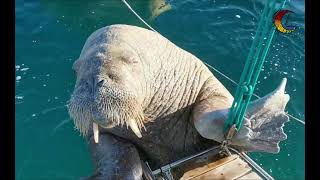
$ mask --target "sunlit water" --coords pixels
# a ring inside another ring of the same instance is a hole
[[[75,129],[69,117],[65,106],[73,89],[75,77],[71,69],[72,64],[78,57],[86,39],[92,32],[101,27],[113,24],[130,24],[145,27],[119,0],[95,0],[87,1],[81,0],[57,1],[43,0],[26,1],[16,0],[16,93],[15,103],[16,107],[16,179],[26,180],[49,179],[77,179],[81,176],[89,175],[92,171],[93,167],[88,149],[83,139]],[[166,37],[179,46],[194,54],[204,61],[216,67],[234,80],[238,81],[256,29],[258,20],[263,8],[263,1],[248,1],[226,0],[222,1],[206,0],[171,0],[172,10],[165,13],[149,23]],[[276,33],[268,55],[256,89],[257,94],[264,95],[274,89],[280,82],[283,77],[288,77],[287,92],[291,97],[287,107],[289,113],[304,120],[305,70],[304,51],[304,13],[295,13],[290,21],[300,27],[295,32],[285,35]],[[281,150],[280,154],[252,153],[251,157],[276,179],[304,179],[304,170],[305,158],[304,143],[305,133],[304,126],[292,119],[285,127],[285,131],[288,135],[288,139],[281,143]],[[147,1],[130,0],[133,8],[148,20]],[[230,82],[214,72],[221,82],[233,93],[236,87]]]

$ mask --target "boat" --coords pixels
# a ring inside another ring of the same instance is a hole
[[[151,169],[147,162],[142,162],[143,172],[143,180],[172,180],[176,179],[185,180],[211,180],[215,179],[224,180],[249,180],[273,180],[274,178],[270,175],[250,158],[245,152],[240,152],[233,148],[229,147],[227,152],[219,145],[210,148],[201,152],[181,159],[163,166],[155,170],[151,170]]]

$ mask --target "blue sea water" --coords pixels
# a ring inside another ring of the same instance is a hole
[[[73,124],[69,117],[65,106],[73,89],[76,77],[71,69],[72,64],[78,57],[86,39],[92,32],[101,27],[113,24],[127,24],[145,27],[119,0],[93,0],[89,1],[79,0],[16,0],[15,48],[16,82],[15,102],[16,106],[15,119],[16,123],[15,150],[16,162],[15,174],[17,180],[64,179],[77,179],[82,176],[87,176],[92,172],[93,168],[88,148],[83,139],[75,129]],[[128,0],[132,7],[158,31],[177,45],[192,53],[204,61],[212,65],[233,79],[238,81],[257,27],[258,22],[265,0],[169,0],[173,8],[151,21],[148,9],[148,0]],[[293,33],[289,34],[276,33],[269,52],[255,92],[262,96],[273,90],[280,82],[283,77],[288,77],[287,92],[291,97],[286,110],[291,114],[304,120],[305,112],[305,88],[305,57],[304,10],[303,1],[290,1],[286,7],[296,12],[289,21],[299,27]],[[304,179],[305,171],[305,144],[305,126],[292,119],[284,127],[289,139],[281,143],[281,150],[280,154],[250,153],[251,157],[276,179]],[[218,79],[233,93],[237,87],[218,74],[213,72]]]

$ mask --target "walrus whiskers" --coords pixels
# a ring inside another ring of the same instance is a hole
[[[105,87],[99,90],[93,101],[90,101],[90,99],[82,98],[77,97],[79,96],[73,96],[70,101],[69,108],[69,115],[73,118],[76,129],[78,129],[82,135],[87,136],[91,124],[93,126],[93,130],[95,142],[98,142],[98,136],[99,132],[98,128],[99,124],[101,127],[108,128],[105,123],[109,124],[114,125],[122,126],[126,124],[139,138],[142,137],[141,133],[141,129],[144,128],[144,116],[142,108],[140,104],[136,99],[132,92],[120,92],[116,88],[110,87]],[[97,110],[100,114],[104,114],[102,118],[108,122],[100,121],[94,118],[93,112]]]
[[[68,105],[68,107],[69,113],[73,120],[75,125],[76,129],[78,129],[83,136],[85,136],[89,133],[88,132],[90,125],[90,121],[87,120],[90,118],[91,118],[91,107],[86,102],[81,100],[80,103],[78,100],[77,102],[71,101],[70,102]]]

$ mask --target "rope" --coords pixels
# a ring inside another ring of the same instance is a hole
[[[154,29],[139,16],[132,8],[127,2],[126,0],[121,0],[135,16],[139,19],[150,29],[155,32],[159,33],[161,36],[161,34]],[[208,66],[208,67],[216,72],[222,76],[226,79],[233,83],[234,85],[238,86],[240,85],[231,78],[226,75],[211,65],[205,62],[203,63]],[[302,120],[286,112],[285,111],[286,115],[287,115],[291,118],[304,125],[305,125],[305,121]],[[254,96],[259,99],[261,98],[260,96],[254,93],[253,92],[253,96]]]
[[[155,32],[159,33],[154,29],[146,22],[137,14],[127,2],[126,0],[122,0],[122,1],[129,9],[130,11],[131,9],[132,14],[133,12],[135,16],[139,19],[148,27]]]

